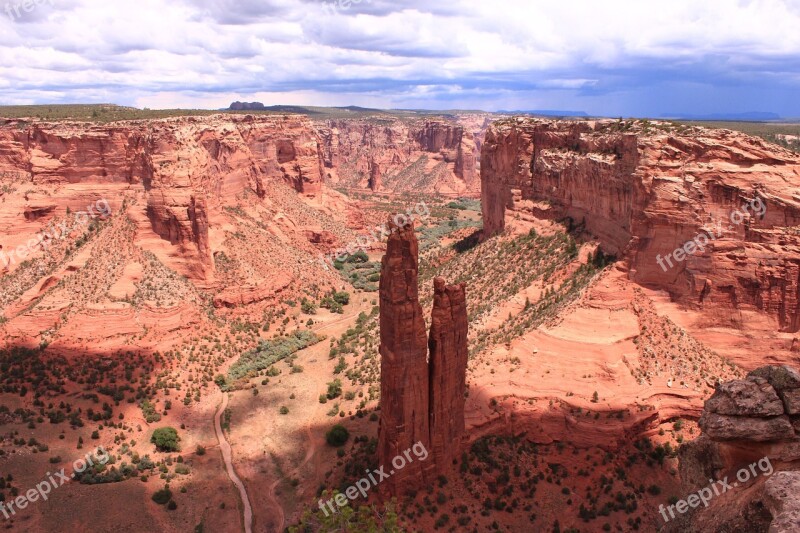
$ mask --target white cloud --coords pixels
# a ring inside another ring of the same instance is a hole
[[[687,105],[693,105],[693,91],[748,85],[748,98],[759,96],[752,86],[758,78],[796,92],[800,60],[800,7],[795,0],[677,0],[659,4],[630,0],[552,2],[548,0],[445,1],[434,3],[417,0],[364,0],[345,9],[326,10],[321,2],[294,0],[138,0],[132,3],[101,0],[53,0],[12,21],[0,6],[0,103],[97,100],[156,107],[161,100],[171,107],[222,107],[232,99],[263,99],[271,103],[441,106],[494,108],[525,99],[550,107],[560,103],[574,109],[581,102],[609,102],[597,96],[626,94],[632,105],[638,100],[629,92],[647,86],[651,92],[681,84]],[[800,115],[800,103],[782,102]],[[742,102],[755,109],[758,102]]]

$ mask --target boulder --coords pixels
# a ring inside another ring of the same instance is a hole
[[[766,442],[792,439],[795,435],[793,425],[787,416],[781,416],[770,418],[756,418],[737,416],[731,416],[714,413],[704,412],[699,421],[700,427],[704,434],[713,440],[724,441],[739,440],[757,442]]]
[[[723,415],[757,417],[764,417],[775,416],[784,414],[784,405],[774,389],[765,379],[757,377],[751,377],[744,380],[738,380],[720,384],[711,398],[705,403],[705,412]]]

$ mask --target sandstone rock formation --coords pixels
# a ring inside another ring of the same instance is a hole
[[[434,281],[434,299],[429,340],[430,360],[430,391],[429,395],[431,451],[436,464],[444,468],[456,459],[460,451],[458,445],[465,431],[464,409],[466,386],[466,372],[468,360],[468,334],[467,305],[464,284],[447,286],[444,279],[437,277]]]
[[[334,120],[317,123],[317,128],[324,164],[330,180],[338,186],[357,188],[370,188],[374,191],[383,189],[399,192],[414,190],[418,191],[468,194],[476,194],[479,188],[478,171],[478,143],[475,137],[483,134],[483,123],[473,124],[475,131],[453,121],[433,120],[406,121],[387,117],[383,120]]]
[[[106,346],[163,342],[159,335],[174,332],[172,319],[160,322],[151,317],[163,312],[186,321],[187,331],[215,308],[222,314],[248,314],[261,317],[302,285],[332,286],[341,279],[315,259],[321,254],[355,238],[359,225],[355,206],[336,192],[322,193],[322,162],[316,130],[305,116],[215,115],[103,124],[28,120],[0,120],[0,251],[7,254],[41,241],[27,254],[5,262],[0,255],[0,339],[4,342],[78,346],[101,336]],[[100,203],[108,207],[110,218],[96,209]],[[24,259],[34,268],[22,268]]]
[[[797,505],[796,491],[800,488],[800,474],[793,465],[800,459],[800,434],[791,426],[796,417],[788,412],[793,409],[793,395],[800,390],[800,373],[788,366],[766,366],[753,371],[744,379],[720,384],[715,393],[706,403],[700,423],[703,434],[697,439],[682,446],[680,452],[680,472],[683,488],[687,494],[709,484],[709,479],[739,479],[734,497],[762,502],[772,516],[769,532],[797,531],[800,524],[800,510]],[[732,508],[723,504],[716,510],[713,504],[707,511],[703,510],[667,531],[687,530],[698,531],[710,529],[721,530],[743,519],[737,514],[751,504],[743,500]],[[770,469],[759,469],[759,476],[748,476],[750,485],[756,487],[755,493],[743,488],[746,484],[736,473],[759,461],[766,466],[765,457],[769,460]]]
[[[203,279],[214,275],[208,232],[209,197],[216,208],[249,185],[263,197],[271,179],[281,179],[292,185],[298,192],[313,198],[321,192],[321,162],[315,134],[306,118],[295,116],[280,117],[214,116],[205,118],[187,117],[157,121],[136,121],[106,125],[79,123],[32,123],[12,122],[0,129],[0,169],[24,169],[34,185],[48,184],[52,190],[44,206],[39,198],[29,198],[25,211],[26,220],[36,220],[59,209],[83,210],[90,199],[107,198],[119,207],[121,191],[138,189],[146,194],[147,212],[153,231],[163,239],[181,248],[183,256],[189,260],[187,275]],[[71,185],[85,187],[83,194],[76,194]]]
[[[484,229],[486,237],[504,230],[506,209],[522,207],[553,218],[569,217],[599,238],[605,251],[627,259],[630,280],[667,289],[676,300],[689,305],[718,309],[731,318],[722,323],[735,325],[742,319],[736,314],[758,309],[776,318],[782,331],[797,332],[800,324],[797,293],[800,288],[800,239],[791,228],[800,224],[800,155],[740,133],[641,121],[602,121],[556,122],[514,119],[497,123],[488,130],[482,152],[481,170]],[[697,247],[684,259],[663,259],[701,234],[710,238],[702,250]],[[766,209],[742,208],[754,203]]]
[[[378,450],[379,464],[390,470],[393,459],[417,443],[422,443],[431,454],[424,463],[419,458],[382,483],[381,490],[389,494],[397,494],[403,489],[423,486],[433,482],[435,475],[447,471],[460,450],[460,443],[464,433],[464,415],[467,356],[467,312],[464,285],[447,286],[442,278],[435,279],[435,292],[430,337],[426,344],[424,319],[418,296],[418,245],[412,222],[399,228],[390,220],[389,226],[392,233],[388,240],[386,254],[383,259],[380,286],[381,413]],[[430,350],[430,364],[428,360],[428,346]]]
[[[763,367],[749,374],[746,379],[725,383],[718,386],[713,396],[706,402],[704,412],[698,423],[706,436],[713,440],[720,441],[739,440],[757,442],[769,442],[795,439],[795,433],[789,411],[794,411],[793,397],[800,389],[800,382],[796,382],[797,372],[789,367]],[[781,397],[790,398],[788,402],[781,399],[773,383],[779,384]],[[772,378],[772,382],[760,375],[766,375]]]
[[[777,473],[768,480],[765,485],[764,504],[774,518],[770,525],[769,533],[794,533],[800,530],[800,499],[798,495],[800,491],[800,472],[794,471],[786,471]]]
[[[429,446],[429,381],[425,324],[418,296],[418,245],[412,224],[400,228],[390,221],[390,229],[393,233],[388,240],[386,253],[383,259],[379,289],[380,293],[381,415],[378,454],[381,465],[390,470],[391,461],[419,441]],[[423,470],[428,466],[417,460],[384,482],[386,491],[394,493],[403,486],[419,486],[423,481]]]

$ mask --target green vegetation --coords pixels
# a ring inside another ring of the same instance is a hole
[[[291,533],[302,533],[313,532],[318,533],[351,532],[400,533],[404,530],[399,525],[396,509],[396,498],[379,509],[376,505],[361,505],[356,512],[350,506],[349,501],[342,507],[338,507],[334,501],[333,505],[338,512],[324,511],[317,508],[306,512],[297,526],[292,526],[287,529]],[[329,493],[325,490],[319,497],[324,501],[334,498],[338,492]]]
[[[784,147],[792,150],[796,152],[800,152],[800,124],[795,123],[763,122],[720,121],[684,121],[679,123],[682,124],[718,129],[725,129],[739,131],[749,135],[759,137],[767,141]]]
[[[337,424],[330,429],[326,434],[326,440],[329,445],[334,447],[338,447],[342,446],[346,443],[349,438],[349,432],[343,425]]]
[[[159,119],[186,116],[207,116],[222,113],[237,115],[251,114],[256,115],[275,115],[302,114],[311,116],[315,119],[358,118],[376,122],[390,118],[411,119],[418,119],[420,115],[439,116],[437,112],[428,112],[385,111],[354,107],[276,106],[270,106],[263,110],[227,111],[199,109],[142,109],[111,104],[49,104],[45,105],[32,105],[0,106],[0,117],[9,118],[35,118],[54,121],[66,120],[105,123],[124,120],[134,120]]]
[[[340,379],[336,379],[328,384],[328,387],[326,397],[330,400],[337,398],[342,395],[342,383]]]
[[[172,493],[169,488],[165,488],[158,491],[153,494],[152,499],[154,502],[160,505],[166,505],[172,498]]]
[[[341,262],[335,261],[334,266],[341,276],[357,289],[367,292],[376,292],[379,286],[375,283],[379,280],[381,266],[379,262]]]
[[[284,337],[280,337],[266,341],[262,341],[259,347],[240,356],[239,360],[230,367],[224,389],[232,388],[230,383],[242,379],[251,378],[257,376],[259,372],[266,369],[297,352],[322,340],[314,332],[303,330]]]
[[[172,452],[179,451],[179,441],[181,440],[176,430],[171,427],[163,427],[155,430],[151,439],[151,443],[154,443],[159,451],[166,452]]]

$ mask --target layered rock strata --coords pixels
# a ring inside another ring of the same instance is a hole
[[[482,135],[482,128],[475,132],[460,124],[443,120],[406,121],[388,118],[384,120],[335,120],[316,123],[328,180],[340,187],[364,188],[368,187],[375,191],[383,189],[398,192],[413,190],[419,191],[468,194],[477,194],[480,186],[478,173],[479,151],[475,135]]]
[[[399,227],[390,222],[392,234],[388,240],[386,254],[383,259],[380,286],[381,415],[378,450],[379,464],[395,473],[380,486],[384,493],[397,494],[402,490],[431,484],[437,474],[447,471],[460,450],[459,445],[464,434],[464,417],[468,322],[464,284],[448,286],[442,278],[436,278],[430,337],[426,341],[425,324],[418,296],[418,246],[413,224]],[[421,443],[430,454],[424,461],[419,457],[400,470],[392,462],[404,452]]]
[[[800,291],[800,238],[794,228],[800,224],[800,155],[740,133],[649,122],[592,121],[564,122],[509,120],[496,123],[487,133],[482,152],[481,170],[484,231],[487,237],[504,230],[506,209],[527,210],[557,219],[570,218],[601,240],[604,250],[628,261],[630,280],[668,290],[675,299],[692,306],[742,311],[762,310],[775,318],[781,331],[794,332],[799,330],[798,295]]]
[[[146,197],[146,213],[154,233],[180,249],[180,253],[187,261],[186,274],[199,280],[213,277],[213,261],[209,240],[209,210],[220,208],[233,198],[251,189],[264,198],[272,180],[283,180],[304,196],[315,199],[321,192],[322,165],[316,135],[307,118],[298,116],[264,117],[219,115],[208,117],[186,117],[153,121],[134,121],[101,125],[86,123],[32,123],[10,120],[0,128],[0,171],[17,174],[35,187],[46,186],[49,192],[45,197],[34,193],[27,195],[22,224],[71,210],[75,212],[85,209],[88,203],[105,197],[117,211],[124,192],[141,193]]]

